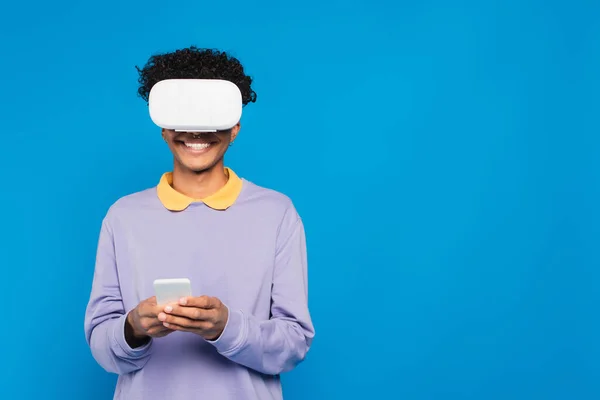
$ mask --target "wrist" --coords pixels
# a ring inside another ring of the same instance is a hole
[[[127,316],[124,329],[125,339],[127,343],[131,348],[135,348],[140,347],[148,343],[150,337],[135,330],[135,325],[133,322],[133,317],[131,311]]]
[[[246,341],[248,336],[248,321],[241,310],[229,310],[228,317],[221,335],[216,339],[208,342],[215,346],[218,352],[224,355],[230,355],[237,351]]]
[[[222,317],[217,330],[211,337],[205,338],[210,341],[215,341],[219,339],[223,333],[228,321],[229,317],[229,312],[228,308],[224,305],[223,306],[223,317]]]
[[[128,313],[126,321],[126,325],[128,325],[130,332],[132,336],[138,339],[144,338],[146,335],[142,332],[137,331],[135,325],[133,318],[133,311],[132,311]]]

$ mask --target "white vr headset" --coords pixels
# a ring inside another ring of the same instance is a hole
[[[152,121],[161,128],[173,130],[180,132],[212,132],[230,129],[239,122],[242,114],[242,97],[239,88],[233,82],[217,79],[170,79],[160,81],[153,86],[149,94],[149,111]]]

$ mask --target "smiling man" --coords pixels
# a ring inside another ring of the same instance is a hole
[[[224,155],[241,130],[238,122],[232,129],[207,133],[193,133],[162,129],[162,135],[174,157],[173,170],[164,174],[155,187],[123,197],[112,205],[102,223],[90,298],[85,315],[85,334],[94,358],[106,370],[119,375],[114,398],[131,400],[178,399],[282,399],[280,374],[291,370],[305,358],[314,335],[308,304],[306,244],[303,224],[289,197],[251,183],[224,166]],[[257,99],[251,87],[252,79],[246,75],[239,61],[223,52],[192,47],[154,56],[140,70],[140,96],[147,101],[151,89],[158,82],[169,79],[217,79],[230,81],[240,89],[244,106]],[[157,305],[153,290],[155,278],[190,278],[194,296],[163,306]]]

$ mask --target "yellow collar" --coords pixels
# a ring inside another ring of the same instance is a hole
[[[172,187],[173,177],[172,171],[163,174],[157,187],[157,194],[159,199],[166,208],[172,211],[183,211],[192,203],[197,202],[201,202],[205,204],[209,207],[218,210],[224,210],[233,205],[240,193],[242,188],[242,180],[237,176],[233,170],[225,167],[225,171],[228,176],[228,181],[221,189],[209,197],[202,199],[193,199],[177,191]]]

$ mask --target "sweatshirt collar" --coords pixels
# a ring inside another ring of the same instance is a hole
[[[173,179],[173,172],[167,172],[163,174],[157,187],[157,194],[159,199],[164,206],[171,211],[183,211],[191,204],[195,202],[201,202],[205,204],[209,207],[216,210],[225,210],[233,205],[237,199],[242,189],[242,180],[236,175],[234,171],[226,167],[225,172],[228,177],[227,183],[218,191],[212,195],[202,199],[193,199],[177,191],[172,187]]]

